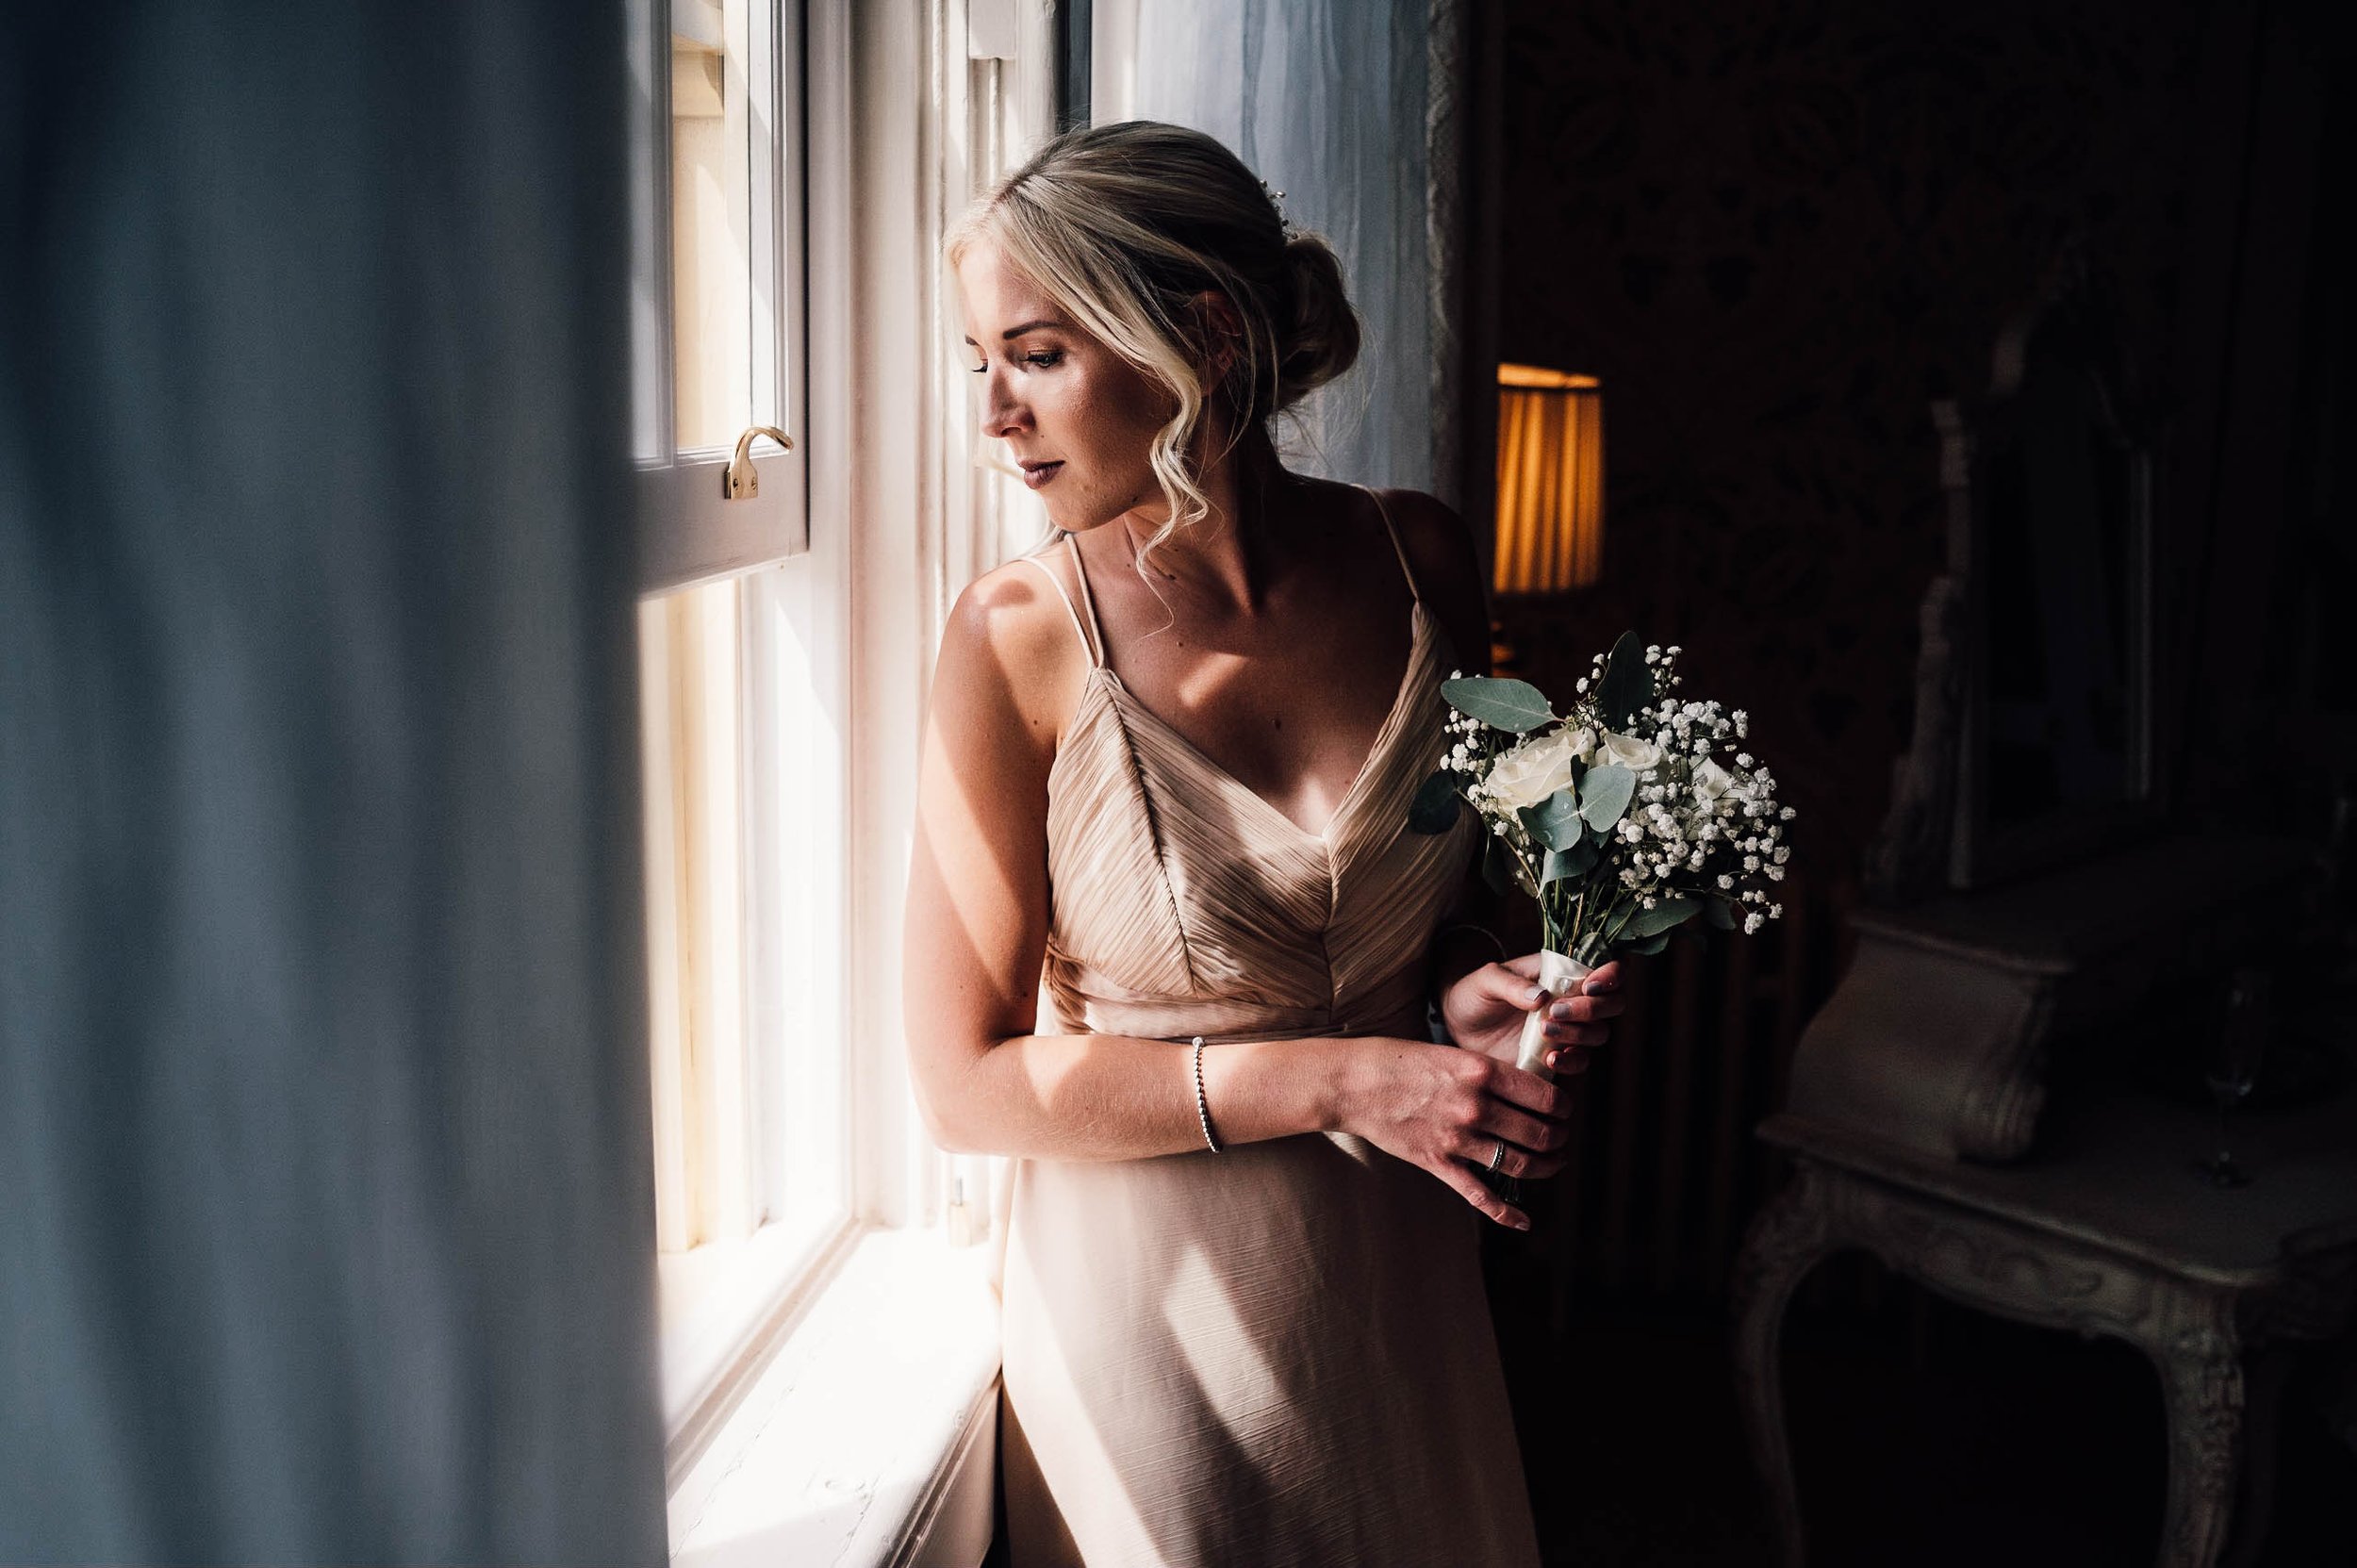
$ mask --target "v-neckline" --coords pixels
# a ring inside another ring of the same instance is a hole
[[[1203,750],[1167,719],[1139,700],[1109,666],[1097,663],[1091,670],[1129,711],[1144,717],[1191,756],[1218,782],[1250,800],[1261,811],[1298,837],[1326,847],[1330,852],[1338,828],[1368,786],[1385,749],[1393,740],[1417,679],[1431,619],[1420,597],[1412,597],[1410,607],[1410,643],[1406,666],[1388,712],[1346,789],[1322,828],[1315,833],[1300,824]]]

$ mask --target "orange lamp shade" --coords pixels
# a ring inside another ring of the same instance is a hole
[[[1604,447],[1601,388],[1595,377],[1517,364],[1500,364],[1496,546],[1493,589],[1498,594],[1554,593],[1589,586],[1600,577],[1602,557]]]

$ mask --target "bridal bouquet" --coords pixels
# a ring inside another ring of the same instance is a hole
[[[1676,697],[1675,647],[1642,646],[1627,632],[1578,684],[1569,713],[1558,715],[1539,688],[1519,680],[1459,676],[1442,684],[1452,742],[1440,768],[1420,789],[1410,809],[1410,826],[1426,834],[1446,832],[1469,804],[1487,829],[1483,874],[1500,893],[1516,886],[1538,901],[1543,929],[1540,983],[1562,995],[1618,952],[1658,953],[1674,928],[1698,915],[1719,929],[1752,933],[1782,913],[1768,885],[1783,880],[1788,850],[1780,827],[1796,814],[1774,800],[1774,778],[1739,743],[1747,735],[1746,713]],[[1543,1015],[1535,1012],[1525,1024],[1516,1065],[1546,1078]]]

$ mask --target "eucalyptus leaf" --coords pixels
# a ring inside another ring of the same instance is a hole
[[[1633,714],[1652,698],[1652,678],[1644,658],[1644,649],[1633,630],[1624,632],[1614,644],[1594,701],[1604,726],[1617,732],[1624,731]]]
[[[1637,778],[1632,771],[1614,763],[1590,768],[1582,783],[1578,811],[1591,829],[1600,833],[1607,831],[1621,819],[1633,797]]]
[[[1458,820],[1461,804],[1454,775],[1445,769],[1434,772],[1418,789],[1409,807],[1409,827],[1419,834],[1436,834],[1447,832]]]
[[[1493,728],[1519,735],[1548,723],[1554,716],[1542,692],[1525,682],[1508,678],[1462,677],[1442,683],[1441,690],[1444,699],[1459,711]]]
[[[1647,936],[1665,932],[1682,923],[1697,912],[1696,900],[1679,896],[1662,897],[1654,908],[1638,910],[1632,916],[1626,929],[1635,935]]]
[[[1624,944],[1624,951],[1643,955],[1655,955],[1665,949],[1670,933],[1662,931],[1647,938]]]
[[[1584,832],[1574,790],[1569,786],[1558,790],[1535,807],[1525,808],[1518,814],[1532,836],[1552,850],[1565,850],[1581,841]]]
[[[1487,838],[1482,865],[1482,873],[1485,881],[1493,891],[1503,895],[1514,892],[1517,884],[1513,872],[1513,852],[1499,836],[1492,834]]]
[[[1726,900],[1716,898],[1706,898],[1703,904],[1705,916],[1709,925],[1721,931],[1732,931],[1735,925],[1734,917]]]
[[[1582,843],[1567,850],[1549,850],[1545,857],[1542,883],[1551,884],[1558,882],[1582,878],[1593,867],[1597,857],[1594,847]]]

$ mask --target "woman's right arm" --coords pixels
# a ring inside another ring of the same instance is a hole
[[[989,573],[963,593],[945,629],[923,737],[905,925],[904,1011],[914,1090],[930,1133],[944,1149],[1070,1160],[1132,1159],[1202,1148],[1189,1046],[1123,1036],[1036,1034],[1036,998],[1050,913],[1046,848],[1047,784],[1063,717],[1073,711],[1087,668],[1063,607],[1032,568]],[[1503,1224],[1521,1219],[1482,1187],[1464,1160],[1485,1163],[1495,1138],[1508,1143],[1508,1172],[1542,1176],[1560,1166],[1565,1095],[1554,1085],[1488,1057],[1408,1040],[1319,1038],[1219,1044],[1203,1050],[1204,1092],[1223,1143],[1245,1143],[1319,1131],[1349,1131],[1426,1168]]]

